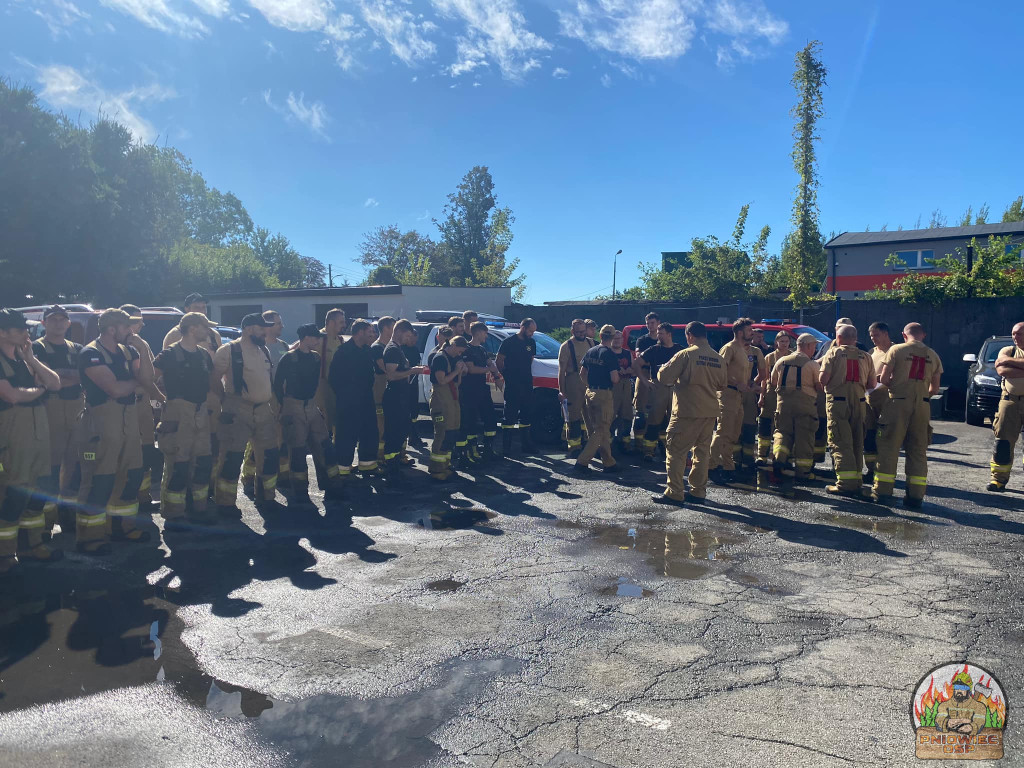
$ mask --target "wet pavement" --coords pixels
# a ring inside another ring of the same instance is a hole
[[[304,510],[282,508],[261,517],[244,498],[241,518],[207,529],[167,535],[159,547],[119,547],[111,558],[97,560],[74,554],[49,567],[30,567],[0,586],[0,766],[126,765],[387,766],[644,766],[916,764],[907,713],[911,690],[924,672],[944,661],[967,658],[995,672],[1011,701],[1024,700],[1024,609],[1019,599],[1024,511],[1020,474],[1004,496],[984,493],[990,431],[938,422],[928,504],[914,512],[826,496],[819,482],[794,499],[710,486],[708,506],[665,509],[648,501],[660,478],[656,466],[635,464],[614,481],[571,478],[558,454],[501,463],[440,490],[419,467],[396,481],[359,483],[343,503]],[[1005,764],[1024,764],[1024,745],[1010,715]]]

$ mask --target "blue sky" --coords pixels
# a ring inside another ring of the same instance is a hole
[[[0,44],[7,53],[0,74],[36,88],[45,104],[88,122],[100,111],[119,117],[141,138],[178,146],[214,186],[237,193],[259,224],[285,233],[302,253],[335,265],[335,273],[356,282],[364,273],[354,258],[362,233],[388,222],[433,234],[447,195],[472,165],[490,166],[499,200],[515,212],[513,250],[528,277],[528,302],[584,297],[611,291],[612,256],[619,248],[618,287],[635,284],[639,261],[657,261],[661,250],[684,250],[693,235],[730,235],[740,205],[751,203],[748,235],[769,223],[775,251],[787,229],[795,177],[790,160],[793,56],[809,39],[821,39],[829,77],[820,147],[822,232],[914,226],[937,208],[955,220],[967,206],[989,202],[995,218],[1022,191],[1019,137],[1024,108],[1019,97],[1021,8],[1014,2],[823,3],[774,0],[358,0],[6,0],[0,16]]]

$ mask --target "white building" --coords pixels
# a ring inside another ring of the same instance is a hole
[[[209,317],[223,325],[238,326],[245,315],[270,310],[280,312],[285,328],[284,339],[294,339],[296,327],[313,321],[322,328],[327,311],[336,307],[344,310],[349,321],[360,317],[374,318],[386,315],[414,320],[416,310],[449,310],[459,315],[466,309],[501,316],[511,303],[510,287],[481,288],[389,285],[324,288],[312,288],[205,294],[209,301]]]

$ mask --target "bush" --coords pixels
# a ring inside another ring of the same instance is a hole
[[[560,327],[552,329],[548,333],[548,335],[560,342],[567,341],[571,334],[571,329],[567,327]]]

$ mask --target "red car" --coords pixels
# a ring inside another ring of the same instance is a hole
[[[764,331],[765,344],[772,345],[778,333],[784,332],[792,338],[792,349],[796,350],[796,340],[802,333],[809,333],[818,340],[815,356],[819,357],[824,349],[831,341],[829,337],[812,327],[793,323],[787,320],[763,320],[754,324],[752,328]],[[718,350],[733,338],[733,334],[731,324],[707,323],[708,341],[713,349]],[[646,325],[628,325],[623,330],[625,348],[635,351],[638,340],[648,333]],[[686,324],[673,324],[673,338],[675,342],[686,346],[684,331]]]

